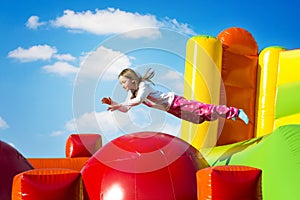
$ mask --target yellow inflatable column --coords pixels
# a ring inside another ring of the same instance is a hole
[[[280,53],[279,68],[278,78],[277,83],[276,99],[275,116],[274,129],[280,126],[288,124],[300,124],[300,64],[300,49],[294,50],[284,51]]]
[[[188,99],[192,99],[207,103],[218,104],[220,97],[220,84],[221,77],[220,73],[222,58],[222,46],[219,40],[214,37],[208,36],[196,36],[188,39],[186,50],[186,60],[184,78],[184,96]],[[191,144],[198,149],[205,147],[211,147],[216,144],[218,132],[218,121],[209,122],[205,122],[199,125],[184,121],[182,123],[181,138]]]
[[[258,84],[259,89],[257,95],[256,121],[255,133],[255,137],[262,136],[273,132],[274,121],[275,115],[275,106],[276,92],[279,60],[279,53],[285,49],[281,47],[269,47],[262,50],[259,55]]]

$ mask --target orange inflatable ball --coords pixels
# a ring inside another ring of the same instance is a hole
[[[181,139],[167,134],[154,132],[140,132],[122,136],[108,143],[93,155],[81,171],[84,184],[87,192],[90,199],[111,199],[134,200],[150,199],[163,200],[197,200],[196,172],[200,169],[208,167],[208,164],[196,149]]]

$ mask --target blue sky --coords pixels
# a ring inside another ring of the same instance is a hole
[[[157,111],[153,111],[141,106],[126,114],[118,114],[105,111],[105,107],[98,102],[104,96],[111,96],[120,101],[127,96],[118,85],[116,78],[119,71],[125,67],[134,67],[142,73],[147,66],[152,66],[157,72],[154,80],[160,89],[182,93],[185,45],[186,40],[195,35],[207,35],[216,36],[222,31],[231,27],[240,27],[249,31],[257,41],[260,50],[270,46],[280,46],[290,49],[300,48],[300,26],[298,22],[298,12],[295,0],[279,1],[262,1],[254,0],[250,2],[236,1],[143,1],[92,0],[84,1],[42,0],[38,2],[31,0],[20,1],[12,0],[1,4],[1,13],[0,22],[2,33],[0,39],[0,94],[1,98],[0,111],[0,139],[14,146],[26,157],[65,157],[65,141],[71,133],[101,133],[105,142],[128,132],[152,129],[177,134],[180,128],[180,121]]]

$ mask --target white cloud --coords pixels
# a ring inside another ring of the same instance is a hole
[[[108,139],[104,137],[107,137],[111,139],[114,137],[119,136],[119,129],[114,120],[113,114],[114,113],[105,111],[106,112],[95,112],[85,113],[77,118],[76,119],[74,118],[68,121],[65,125],[64,130],[59,131],[55,131],[49,135],[54,137],[64,135],[70,133],[98,133],[102,135],[103,139]]]
[[[184,86],[183,82],[183,78],[182,74],[177,71],[173,70],[169,68],[164,69],[166,70],[161,70],[159,74],[158,72],[155,76],[155,79],[158,81],[155,83],[159,83],[163,88],[167,89],[167,91],[172,91],[175,93],[180,95],[183,91],[183,86]]]
[[[70,54],[54,54],[56,55],[52,56],[58,60],[69,61],[74,61],[77,59],[75,57]]]
[[[9,58],[14,58],[19,60],[22,62],[29,62],[41,60],[51,61],[51,59],[54,59],[59,60],[53,64],[47,65],[42,67],[42,69],[46,71],[48,73],[52,73],[57,74],[61,76],[66,76],[70,75],[75,74],[79,71],[79,68],[72,65],[67,62],[75,61],[77,59],[70,54],[57,54],[57,50],[56,47],[52,47],[48,45],[36,45],[28,48],[29,49],[25,49],[21,47],[9,52],[8,55]]]
[[[0,129],[4,129],[9,128],[9,127],[6,121],[1,117],[0,118]]]
[[[76,130],[80,132],[104,132],[113,134],[118,132],[118,129],[114,122],[113,115],[113,114],[114,113],[105,111],[106,112],[95,112],[85,113],[81,116],[75,120],[76,119],[73,119],[67,122],[65,126],[66,130],[70,131],[74,131]],[[99,125],[98,121],[99,122],[101,123]]]
[[[82,115],[72,119],[66,122],[65,125],[64,130],[58,131],[53,132],[50,136],[56,137],[59,136],[74,133],[96,133],[101,134],[103,142],[105,143],[125,134],[143,131],[154,131],[171,134],[180,138],[181,121],[180,119],[173,117],[166,119],[161,113],[162,111],[155,110],[158,112],[153,114],[153,109],[140,107],[141,106],[133,108],[127,113],[122,113],[117,111],[113,112],[104,111],[100,112],[87,112]],[[147,114],[146,118],[140,115],[151,111],[151,116]],[[165,113],[166,117],[169,114]],[[148,119],[149,116],[152,119]],[[145,110],[141,112],[144,108]],[[142,117],[142,120],[139,119]]]
[[[38,27],[47,24],[44,22],[39,22],[39,17],[37,16],[33,16],[29,17],[29,18],[26,23],[26,27],[28,27],[30,29],[37,29]]]
[[[64,131],[55,131],[51,133],[50,136],[56,137],[57,136],[65,135],[67,133]]]
[[[62,16],[58,17],[51,22],[53,26],[58,27],[63,27],[69,29],[73,31],[78,31],[87,32],[99,35],[127,33],[126,36],[136,38],[143,37],[147,37],[154,38],[160,36],[159,28],[168,28],[187,34],[194,34],[194,31],[190,28],[188,24],[179,23],[176,19],[172,19],[166,18],[160,21],[154,15],[148,14],[143,15],[143,14],[128,12],[119,9],[109,8],[104,10],[96,10],[93,12],[89,10],[80,12],[75,12],[71,10],[65,10]]]
[[[163,78],[171,80],[181,80],[182,78],[182,76],[179,72],[171,70],[168,70],[164,77]]]
[[[56,20],[52,22],[53,25],[59,27],[64,27],[72,30],[76,30],[88,32],[99,35],[114,34],[122,33],[134,30],[145,28],[154,27],[158,27],[158,22],[155,16],[151,15],[142,15],[137,13],[133,13],[122,11],[118,9],[109,8],[105,10],[97,10],[94,12],[91,11],[75,12],[71,10],[65,10],[63,16],[56,18]],[[152,32],[146,33],[148,37],[159,34],[159,33],[156,29]]]
[[[21,48],[23,47],[18,47],[18,48],[14,50],[9,52],[8,55],[9,58],[14,58],[19,60],[22,62],[27,62],[41,60],[48,60],[52,58],[57,52],[57,49],[48,45],[35,45],[37,46],[33,46],[27,49]]]
[[[134,59],[127,56],[119,51],[115,51],[111,49],[101,46],[94,51],[87,53],[82,57],[81,68],[76,67],[67,62],[75,61],[77,59],[70,54],[57,54],[57,49],[48,45],[37,45],[30,47],[27,49],[20,47],[8,53],[8,57],[17,59],[23,62],[27,62],[41,60],[48,60],[55,59],[59,61],[42,67],[47,73],[53,73],[57,74],[61,76],[65,76],[78,73],[80,69],[81,77],[88,78],[92,77],[96,78],[100,77],[104,80],[115,80],[118,74],[122,69],[131,65],[130,59]]]
[[[165,28],[169,28],[173,30],[177,30],[178,32],[190,35],[195,35],[195,32],[191,29],[189,25],[185,23],[180,23],[175,19],[171,19],[167,17],[160,23],[160,26]]]
[[[58,136],[69,133],[98,133],[102,135],[103,139],[110,141],[110,140],[123,134],[149,130],[150,131],[156,131],[171,134],[179,137],[181,124],[179,119],[175,119],[167,121],[161,120],[165,118],[157,117],[157,114],[155,117],[159,118],[160,120],[153,119],[144,121],[142,125],[140,121],[135,121],[140,113],[140,111],[129,111],[132,113],[122,113],[117,111],[111,112],[104,111],[102,112],[91,112],[85,113],[81,116],[75,119],[69,120],[65,125],[65,129],[62,131],[56,131],[51,134],[51,136]],[[142,127],[145,125],[150,125],[146,127]],[[148,112],[147,110],[142,112]]]
[[[81,65],[81,66],[78,78],[88,78],[92,77],[97,78],[101,77],[101,80],[115,80],[121,70],[121,69],[129,67],[131,65],[130,58],[126,55],[121,52],[112,50],[107,48],[103,46],[101,46],[92,52],[90,52],[85,56]]]
[[[78,73],[79,69],[79,68],[72,65],[66,62],[56,62],[52,65],[48,65],[41,67],[48,73],[50,73],[57,74],[61,76],[65,76],[72,75]]]

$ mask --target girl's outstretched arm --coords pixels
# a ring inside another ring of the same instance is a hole
[[[114,101],[109,97],[104,97],[104,99],[103,97],[101,101],[103,104],[107,104],[109,105],[107,109],[108,110],[113,111],[118,110],[122,112],[128,112],[131,107],[131,106],[121,104]]]
[[[128,112],[131,107],[136,106],[142,103],[153,90],[151,87],[143,82],[142,81],[139,85],[138,94],[133,98],[123,103],[119,103],[114,101],[109,97],[105,97],[102,99],[102,103],[107,104],[109,105],[107,109],[108,110],[113,111],[118,110],[122,112]]]

